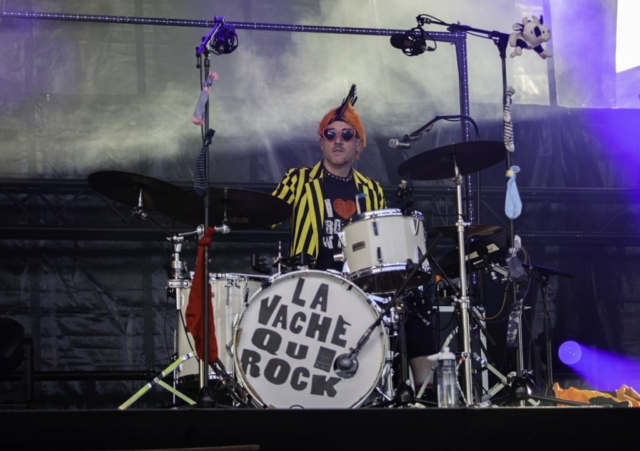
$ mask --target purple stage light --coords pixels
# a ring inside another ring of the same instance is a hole
[[[640,385],[640,359],[617,355],[609,352],[572,341],[566,341],[558,348],[558,356],[563,363],[569,366],[588,384],[591,389],[605,391],[614,391],[624,385],[638,389]]]
[[[558,355],[561,361],[565,364],[570,366],[574,365],[579,362],[582,357],[582,348],[577,342],[573,341],[566,341],[560,345],[558,351]]]

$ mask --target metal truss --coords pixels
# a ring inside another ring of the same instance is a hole
[[[0,180],[0,237],[4,240],[68,240],[161,241],[166,236],[192,230],[192,226],[177,222],[158,212],[148,212],[151,219],[162,226],[166,231],[161,230],[151,222],[132,215],[132,208],[104,197],[90,188],[86,180],[60,180],[8,179]],[[538,244],[561,245],[580,243],[585,245],[616,246],[640,245],[640,190],[569,188],[519,188],[524,210],[516,222],[516,233],[522,238]],[[424,213],[427,229],[455,223],[455,189],[446,187],[415,188],[413,209]],[[508,230],[508,219],[504,213],[505,188],[482,187],[478,212],[479,223],[500,226]],[[227,235],[216,236],[216,241],[233,243],[288,242],[289,235],[286,224],[272,230],[234,231]],[[270,193],[274,186],[266,184],[242,185],[236,187]],[[396,187],[384,187],[388,202],[393,206]],[[190,187],[187,183],[175,184],[186,189]]]

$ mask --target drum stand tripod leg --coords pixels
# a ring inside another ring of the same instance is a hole
[[[194,351],[179,358],[162,371],[157,374],[153,379],[144,386],[130,398],[117,408],[120,410],[125,410],[140,398],[154,386],[157,384],[179,397],[188,403],[192,405],[196,404],[196,402],[172,387],[161,380],[172,372],[182,363],[195,356]]]
[[[406,336],[404,323],[407,316],[407,304],[402,300],[398,300],[396,299],[394,308],[398,318],[399,330],[398,335],[400,347],[400,381],[395,393],[394,400],[394,405],[403,405],[412,402],[414,398],[414,392],[411,386],[409,378],[409,365],[407,355]]]

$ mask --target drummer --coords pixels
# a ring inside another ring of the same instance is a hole
[[[357,99],[355,83],[341,105],[327,112],[321,120],[317,131],[322,159],[311,168],[290,168],[272,194],[293,206],[292,215],[290,219],[291,237],[290,256],[302,256],[311,257],[311,267],[318,270],[331,270],[342,271],[343,263],[334,261],[334,255],[340,252],[341,244],[338,236],[342,222],[357,212],[375,211],[387,208],[382,188],[379,183],[365,176],[353,168],[354,163],[359,159],[366,145],[366,136],[361,120],[354,108]],[[431,367],[426,356],[435,352],[426,336],[431,334],[420,321],[410,315],[407,326],[407,340],[410,363],[415,383],[420,384],[428,375]]]
[[[357,212],[356,202],[360,203],[361,212],[384,209],[386,205],[381,185],[352,168],[354,163],[359,158],[366,144],[366,137],[361,121],[353,106],[356,100],[354,84],[349,93],[340,106],[329,111],[321,120],[318,128],[319,144],[323,158],[311,168],[293,168],[288,171],[273,194],[293,205],[291,220],[291,239],[290,256],[306,254],[315,261],[314,268],[321,270],[334,269],[342,272],[342,262],[334,262],[334,254],[339,253],[341,247],[338,234],[341,230],[341,223]]]

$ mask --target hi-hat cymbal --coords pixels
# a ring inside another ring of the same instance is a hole
[[[465,239],[466,238],[485,236],[490,236],[505,231],[502,227],[492,225],[476,224],[465,227],[464,232]],[[453,225],[437,227],[428,229],[427,234],[430,235],[436,235],[441,234],[445,237],[455,239],[457,239],[458,235],[457,226]]]
[[[423,152],[410,158],[401,164],[398,170],[398,174],[405,179],[422,180],[434,180],[452,178],[455,176],[454,158],[461,175],[467,175],[492,166],[503,160],[507,151],[503,142],[495,141],[470,141],[451,144]]]
[[[212,227],[222,225],[225,213],[227,217],[227,223],[232,230],[245,230],[268,227],[283,221],[291,215],[291,206],[284,201],[266,193],[246,189],[232,188],[217,188],[211,187],[210,192],[209,223]],[[204,223],[204,198],[193,191],[183,191],[178,193],[174,193],[164,198],[160,211],[171,218],[180,222],[196,226]]]
[[[134,207],[140,205],[143,209],[155,211],[159,209],[162,199],[168,195],[184,191],[180,188],[170,183],[166,182],[150,177],[144,175],[120,171],[100,171],[88,175],[88,181],[91,188],[104,196],[121,203],[127,205]]]

